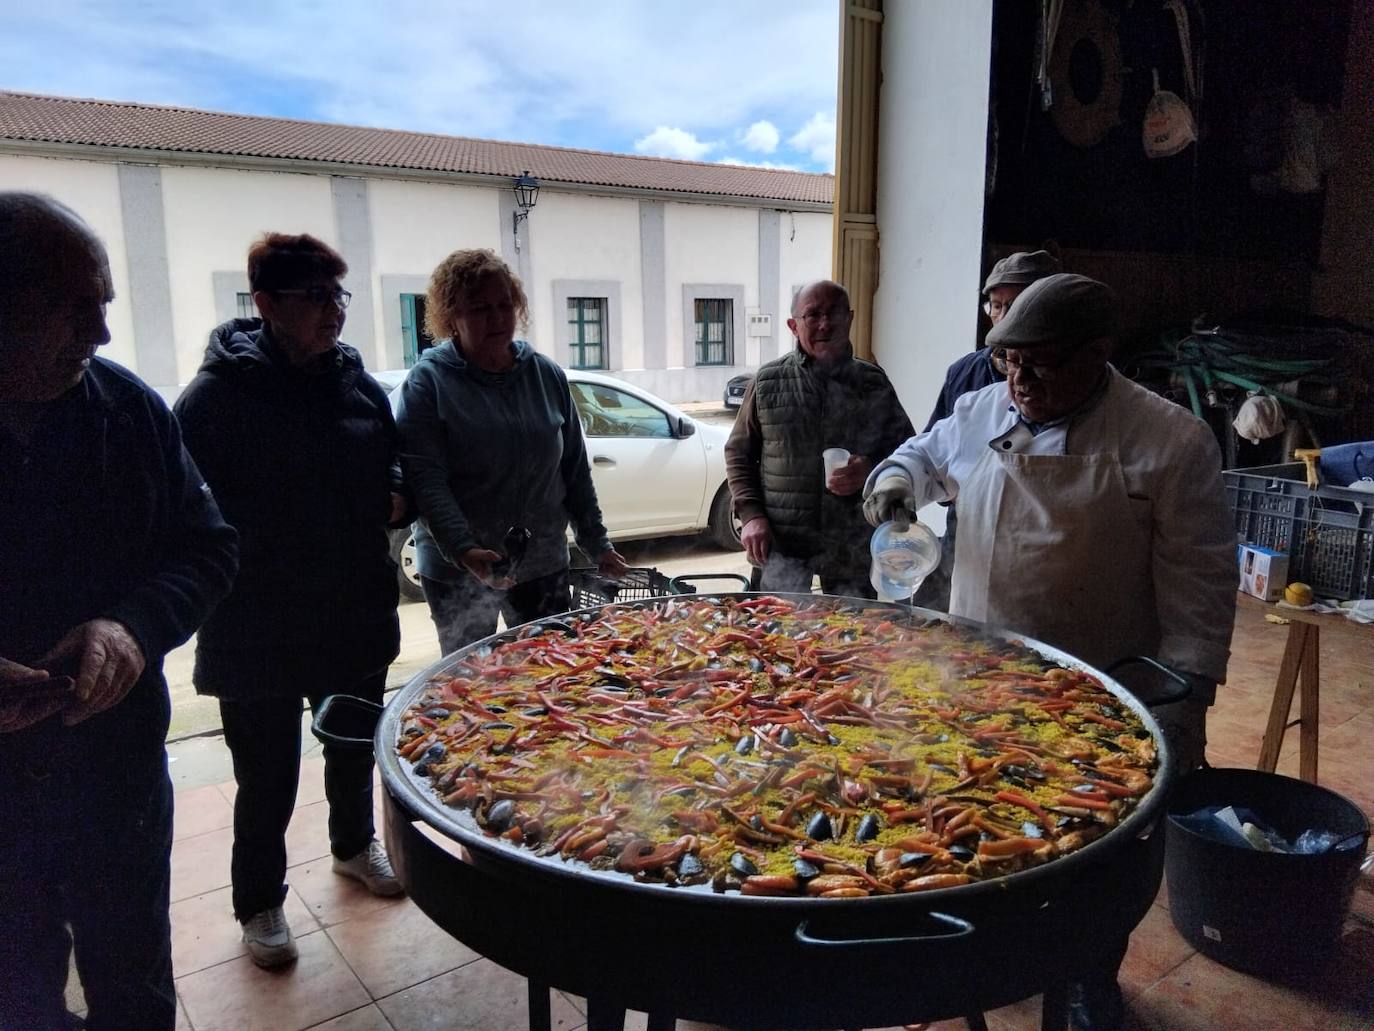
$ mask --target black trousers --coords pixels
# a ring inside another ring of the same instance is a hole
[[[0,1030],[7,1031],[66,1031],[69,1025],[64,995],[72,946],[87,1005],[86,1027],[92,1031],[173,1031],[176,1021],[169,919],[169,892],[173,799],[164,752],[159,746],[146,758],[131,757],[117,781],[83,775],[81,762],[59,763],[47,770],[0,770]]]
[[[242,922],[264,910],[283,904],[287,863],[285,835],[294,808],[299,780],[302,706],[300,696],[265,696],[219,700],[225,738],[231,753],[238,788],[234,806],[234,837],[231,868],[233,905],[236,918]],[[365,849],[375,833],[373,817],[373,757],[369,751],[355,751],[326,745],[323,750],[325,791],[329,810],[330,851],[341,860],[351,858]],[[381,703],[387,677],[384,670],[353,683],[334,681],[306,685],[305,695],[313,709],[329,694],[344,693]]]
[[[439,638],[441,653],[446,655],[496,632],[498,614],[504,616],[506,625],[512,627],[532,620],[565,612],[571,607],[569,573],[565,570],[518,584],[506,590],[495,590],[484,585],[475,577],[465,573],[459,581],[449,583],[422,577],[421,582]]]

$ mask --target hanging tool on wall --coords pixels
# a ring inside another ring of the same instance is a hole
[[[1052,46],[1044,51],[1043,70],[1048,82],[1049,112],[1056,129],[1072,145],[1082,148],[1096,146],[1119,122],[1125,72],[1116,17],[1098,0],[1065,0],[1057,9],[1057,23],[1052,36]]]
[[[1152,69],[1153,94],[1147,105],[1142,127],[1142,140],[1146,156],[1153,158],[1169,157],[1179,153],[1198,138],[1195,110],[1199,102],[1198,91],[1199,78],[1195,66],[1202,58],[1193,48],[1189,16],[1182,0],[1165,0],[1164,7],[1173,14],[1177,27],[1185,92],[1188,98],[1187,103],[1176,94],[1161,88],[1158,68]]]

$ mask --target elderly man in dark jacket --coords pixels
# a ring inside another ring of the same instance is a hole
[[[177,424],[159,397],[133,374],[93,355],[109,338],[104,312],[114,293],[104,248],[77,215],[50,199],[32,194],[0,193],[0,1028],[49,1031],[71,1027],[63,998],[73,942],[92,1028],[172,1029],[176,1022],[168,913],[173,800],[163,745],[171,710],[162,665],[165,653],[185,640],[229,589],[236,567],[236,539],[183,445]]]
[[[797,342],[796,350],[762,366],[746,394],[725,449],[728,478],[735,510],[742,524],[741,539],[751,563],[762,567],[761,588],[770,591],[809,591],[818,573],[823,591],[852,596],[875,597],[869,578],[868,544],[872,532],[862,514],[860,490],[875,461],[912,433],[912,426],[885,374],[876,364],[854,358],[849,336],[853,315],[845,289],[831,281],[819,281],[798,292],[788,324]],[[825,476],[821,453],[830,447],[850,451],[848,463]]]
[[[383,388],[365,372],[358,351],[338,341],[349,296],[339,282],[347,267],[336,252],[312,236],[271,234],[260,239],[249,252],[249,278],[262,319],[234,319],[213,330],[201,369],[176,404],[188,445],[244,543],[242,569],[233,590],[198,636],[194,678],[198,692],[218,697],[237,782],[232,866],[233,906],[251,957],[262,967],[285,965],[297,956],[285,915],[286,831],[293,811],[299,774],[302,697],[315,706],[326,694],[347,693],[380,702],[389,664],[399,651],[398,586],[386,530],[406,509],[400,498],[394,420]],[[384,896],[401,892],[382,845],[374,839],[371,755],[325,747],[324,756],[333,870]]]

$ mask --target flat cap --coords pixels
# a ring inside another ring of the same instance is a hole
[[[1116,296],[1109,286],[1081,275],[1060,273],[1035,281],[1018,297],[1005,316],[987,335],[987,345],[1011,348],[1027,348],[1052,344],[1077,345],[1102,337],[1114,336],[1116,328]]]
[[[1027,285],[1047,276],[1061,272],[1060,261],[1045,249],[1032,252],[1016,252],[998,261],[989,274],[982,292],[985,296],[995,287],[1007,285]]]

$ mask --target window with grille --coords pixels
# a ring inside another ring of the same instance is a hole
[[[251,292],[236,292],[236,317],[241,318],[255,318],[259,317],[259,313],[253,301]]]
[[[569,297],[567,303],[568,320],[571,355],[570,367],[576,369],[604,369],[608,367],[605,344],[606,314],[606,298]]]
[[[695,303],[696,365],[733,365],[732,349],[733,302],[729,299],[696,299]]]

